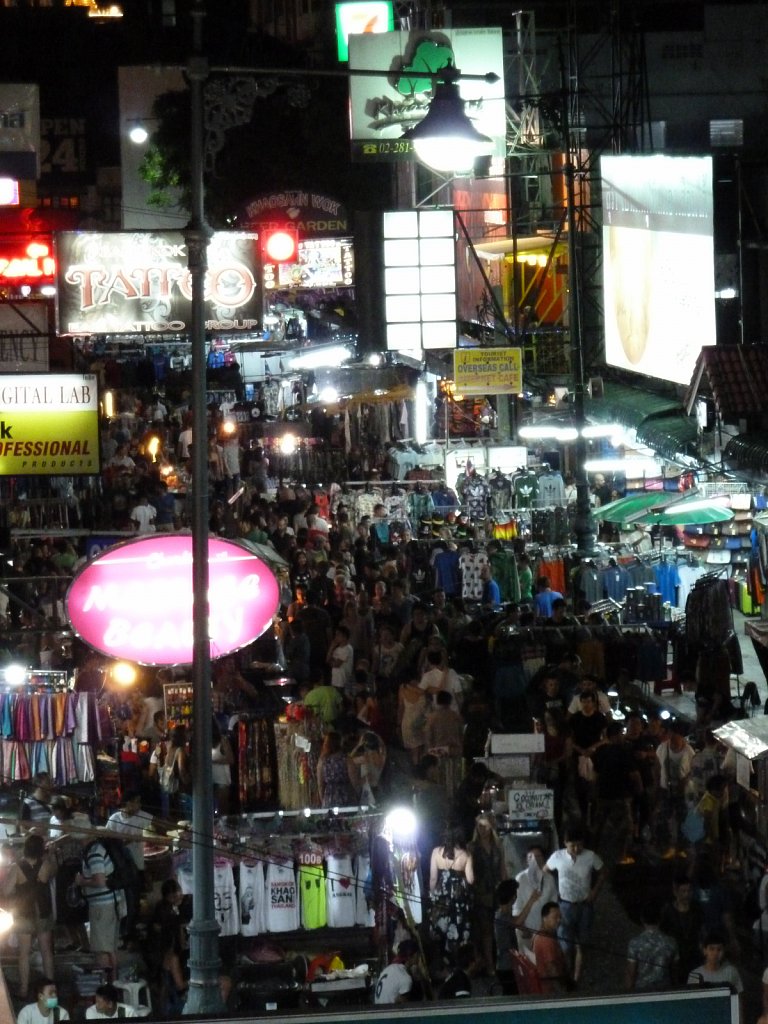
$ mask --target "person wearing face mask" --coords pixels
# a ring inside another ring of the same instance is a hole
[[[19,1012],[17,1019],[17,1024],[57,1024],[61,1021],[68,1021],[70,1017],[66,1009],[59,1006],[55,981],[49,978],[41,978],[36,989],[37,997],[35,1002],[24,1006]]]

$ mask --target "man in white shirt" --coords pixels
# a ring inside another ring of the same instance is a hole
[[[338,689],[345,691],[350,695],[353,688],[354,674],[354,652],[350,641],[350,630],[341,623],[337,628],[327,656],[327,661],[331,668],[331,684]]]
[[[448,692],[451,696],[451,706],[454,711],[460,711],[460,705],[463,693],[461,682],[455,670],[449,667],[443,667],[443,659],[444,653],[442,649],[428,650],[426,657],[426,668],[419,682],[419,688],[434,698],[441,691]]]
[[[665,736],[656,749],[656,754],[659,765],[659,806],[656,822],[658,844],[664,859],[671,859],[685,844],[680,830],[687,814],[686,789],[690,775],[695,752],[686,739],[686,728],[683,723],[676,721],[671,723]]]
[[[190,457],[190,446],[192,443],[192,429],[190,425],[180,432],[177,444],[178,455],[180,459],[185,460]]]
[[[154,820],[149,813],[141,809],[141,797],[137,791],[126,791],[119,809],[109,817],[106,825],[107,829],[129,837],[134,836],[136,841],[126,841],[126,846],[132,857],[137,869],[141,873],[145,870],[143,832],[153,826]]]
[[[140,497],[138,504],[132,510],[130,514],[130,518],[138,534],[147,534],[156,532],[154,523],[157,513],[156,509],[149,501],[149,497],[145,494]]]
[[[113,984],[104,984],[95,989],[94,1004],[86,1010],[85,1017],[88,1020],[130,1018],[138,1017],[137,1009],[130,1005],[118,1001],[121,993]]]
[[[414,939],[406,939],[399,944],[396,955],[391,962],[380,974],[377,980],[374,992],[374,1004],[379,1005],[388,1005],[405,1002],[413,987],[413,979],[410,972],[416,962],[418,954],[418,945]]]
[[[16,1019],[18,1024],[52,1024],[56,1021],[66,1021],[70,1019],[67,1010],[59,1006],[56,985],[52,979],[46,978],[41,978],[37,985],[36,1002],[25,1005],[19,1012]]]
[[[582,946],[589,941],[594,915],[594,903],[604,881],[603,860],[594,852],[585,848],[583,834],[580,828],[572,826],[565,832],[565,848],[553,852],[546,862],[544,872],[557,873],[561,920],[558,936],[571,968],[570,975],[576,983],[580,979],[583,960]]]

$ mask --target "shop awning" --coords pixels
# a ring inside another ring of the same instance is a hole
[[[740,435],[730,440],[723,451],[723,461],[729,464],[730,468],[745,470],[759,471],[768,470],[768,432],[748,432]]]
[[[589,418],[601,423],[619,423],[626,427],[637,428],[650,417],[681,412],[680,401],[675,397],[646,391],[609,381],[604,382],[603,397],[585,400],[585,412]]]
[[[668,459],[673,459],[679,456],[695,457],[697,453],[697,444],[698,432],[696,420],[682,415],[648,417],[637,427],[637,436],[640,441],[659,455]]]
[[[706,346],[700,352],[685,399],[686,410],[690,413],[700,390],[712,395],[718,415],[723,422],[732,423],[751,415],[763,415],[765,408],[765,396],[768,392],[768,348],[763,345]]]
[[[751,760],[755,758],[764,756],[768,751],[768,716],[760,716],[755,718],[729,722],[714,731],[714,735],[727,746]]]

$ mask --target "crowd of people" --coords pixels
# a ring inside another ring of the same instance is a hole
[[[211,532],[269,545],[282,560],[280,608],[269,638],[269,656],[293,682],[292,698],[322,722],[323,740],[315,762],[317,805],[385,807],[395,801],[412,803],[419,822],[418,849],[426,914],[419,929],[404,921],[388,935],[387,964],[374,985],[375,1002],[388,1003],[422,994],[456,997],[479,991],[520,992],[519,953],[533,966],[538,990],[553,996],[579,990],[588,953],[596,940],[595,907],[610,871],[642,862],[674,863],[676,878],[665,900],[648,900],[615,987],[639,992],[725,980],[741,992],[736,911],[724,880],[739,856],[736,769],[709,731],[658,716],[621,681],[591,675],[567,645],[552,646],[557,655],[511,673],[509,638],[531,625],[559,628],[595,620],[584,602],[555,590],[546,576],[535,578],[524,545],[489,544],[478,601],[446,596],[433,569],[434,557],[455,544],[449,534],[419,540],[406,527],[395,544],[383,541],[381,506],[353,521],[342,497],[331,514],[307,488],[280,486],[268,496],[264,453],[245,464],[223,460],[215,434],[211,446]],[[136,867],[136,898],[122,904],[109,880],[119,869],[100,832],[76,841],[72,823],[92,829],[92,821],[53,792],[42,774],[24,805],[22,827],[30,830],[15,868],[4,876],[3,892],[23,905],[15,928],[19,965],[18,1000],[34,999],[22,1024],[49,1022],[57,1000],[55,937],[63,924],[68,948],[89,947],[108,978],[95,1006],[104,1017],[117,1015],[114,981],[120,944],[133,942],[144,867],[140,837],[128,845]],[[127,790],[106,828],[137,835],[154,822],[191,817],[192,774],[188,736],[181,725],[166,733],[160,674],[123,703],[115,721],[128,738],[147,739],[152,752],[137,791]],[[9,620],[34,664],[78,669],[78,686],[104,693],[98,658],[89,660],[39,627],[57,622],[65,582],[85,556],[76,542],[39,540],[18,545],[10,591],[24,598],[9,605]],[[499,835],[504,782],[484,764],[490,732],[538,732],[544,736],[543,752],[531,760],[531,780],[554,791],[553,837],[561,836],[563,848],[530,847],[523,871],[510,872]],[[213,665],[211,750],[217,813],[223,817],[238,810],[232,772],[234,753],[227,725],[237,713],[263,703],[263,689],[246,652]],[[123,519],[111,523],[141,532],[182,527],[184,518],[134,436],[111,430],[110,495],[134,494],[135,504],[116,502]],[[155,906],[141,909],[150,938],[145,959],[164,1015],[180,1014],[186,988],[186,903],[175,880],[168,879]],[[60,897],[73,887],[87,896],[82,906],[50,906],[50,881],[57,876]],[[45,977],[33,989],[28,959],[36,935]],[[498,578],[514,571],[520,601],[503,601]],[[150,424],[187,458],[190,437],[169,440],[163,415]],[[244,492],[235,506],[223,500],[243,484]]]

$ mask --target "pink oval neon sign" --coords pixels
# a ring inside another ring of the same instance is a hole
[[[90,646],[107,655],[149,665],[189,664],[193,661],[192,536],[175,534],[136,539],[112,547],[83,567],[70,584],[66,600],[67,615],[76,634]],[[279,587],[270,567],[241,543],[212,537],[208,543],[209,585],[209,630],[211,658],[221,657],[252,642],[268,628],[279,605]]]

